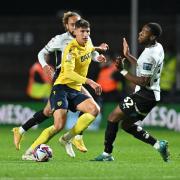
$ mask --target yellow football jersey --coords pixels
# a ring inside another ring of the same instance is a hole
[[[66,47],[63,52],[61,64],[61,71],[54,84],[54,85],[61,84],[65,84],[71,88],[75,89],[79,91],[81,90],[81,86],[85,83],[87,78],[86,78],[88,71],[89,65],[91,61],[91,52],[95,50],[93,46],[91,41],[88,41],[85,46],[80,46],[76,40],[77,39],[73,39]]]

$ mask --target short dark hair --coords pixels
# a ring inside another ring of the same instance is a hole
[[[158,23],[152,22],[147,24],[146,24],[150,29],[150,30],[154,36],[155,35],[156,37],[160,37],[162,33],[162,29],[160,25]]]
[[[84,19],[79,19],[81,20],[76,21],[75,26],[77,28],[90,28],[90,23]]]

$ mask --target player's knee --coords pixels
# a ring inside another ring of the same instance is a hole
[[[59,123],[55,123],[54,126],[55,131],[57,132],[61,131],[64,127],[64,124],[61,123],[57,124]]]
[[[93,105],[90,105],[89,109],[89,113],[93,115],[93,116],[97,116],[100,112],[100,107],[95,104],[91,104]]]
[[[114,112],[110,113],[110,115],[108,117],[108,121],[110,122],[114,122],[112,123],[117,122],[119,121],[119,118],[117,116],[117,114],[116,114]]]

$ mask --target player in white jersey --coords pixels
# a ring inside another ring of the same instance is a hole
[[[70,12],[64,13],[63,19],[62,19],[64,27],[67,32],[60,35],[58,35],[51,39],[47,45],[39,52],[38,57],[39,61],[43,68],[43,69],[47,75],[55,80],[60,71],[61,53],[65,47],[74,37],[73,38],[73,33],[75,25],[75,22],[81,18],[81,16],[75,12],[68,11]],[[32,118],[31,118],[24,124],[22,126],[13,128],[14,138],[14,143],[17,150],[21,149],[20,148],[20,142],[23,134],[34,125],[42,123],[52,115],[52,111],[51,110],[49,101],[48,101],[44,109],[39,111],[34,114]],[[82,137],[82,133],[81,135],[77,135],[72,142],[76,147],[76,148],[81,151],[86,153],[87,149],[85,146]],[[54,70],[46,61],[46,56],[49,56],[48,55],[53,52],[55,53],[56,61],[56,67],[54,72]],[[96,51],[92,53],[92,59],[95,61],[99,61],[99,62],[104,60],[104,56],[98,55],[100,54]],[[91,97],[90,93],[83,87],[82,90],[83,93]],[[106,48],[106,44],[104,43],[104,44]]]
[[[168,142],[164,140],[158,140],[152,136],[141,127],[135,124],[136,122],[140,120],[142,121],[151,110],[157,103],[160,99],[160,76],[163,65],[164,53],[163,48],[161,44],[156,41],[161,34],[162,30],[160,25],[156,23],[149,23],[144,26],[139,34],[138,41],[139,43],[145,46],[144,50],[138,59],[137,59],[131,55],[128,44],[125,38],[123,40],[123,51],[125,58],[119,57],[116,60],[116,65],[122,75],[128,80],[136,85],[135,92],[127,96],[113,111],[109,116],[105,133],[105,144],[104,152],[95,158],[94,161],[113,161],[114,159],[112,155],[113,148],[113,144],[115,140],[118,129],[119,123],[121,123],[121,128],[138,139],[154,147],[160,154],[165,162],[169,161]],[[127,71],[124,67],[125,61],[128,60],[131,64],[136,66],[136,75],[133,75]]]

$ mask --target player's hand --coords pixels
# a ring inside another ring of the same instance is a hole
[[[106,62],[106,57],[104,55],[100,54],[97,58],[97,61],[102,63]]]
[[[90,97],[92,97],[92,96],[84,86],[81,87],[81,92],[86,95]]]
[[[51,82],[53,79],[54,73],[54,69],[49,65],[45,65],[43,68],[44,73],[47,75]]]
[[[129,46],[125,38],[123,38],[123,52],[125,57],[128,57],[130,53]]]
[[[109,48],[108,44],[104,43],[102,43],[101,45],[100,43],[99,49],[102,51],[107,51]]]
[[[86,82],[86,84],[90,85],[95,91],[95,92],[97,95],[101,95],[102,91],[102,89],[101,85],[100,85],[94,81],[90,79],[87,79]]]
[[[115,65],[118,70],[120,71],[124,69],[124,64],[125,58],[124,58],[120,56],[119,56],[117,57],[116,57],[115,61]]]

